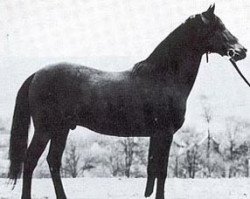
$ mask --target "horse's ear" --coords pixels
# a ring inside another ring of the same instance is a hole
[[[215,3],[211,5],[210,6],[206,12],[212,15],[214,14],[215,7]]]
[[[208,8],[209,9],[201,14],[202,21],[206,24],[207,24],[214,19],[214,16],[215,4],[213,4]]]

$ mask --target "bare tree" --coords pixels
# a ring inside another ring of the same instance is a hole
[[[131,177],[131,175],[136,176],[143,176],[144,174],[140,169],[145,167],[147,163],[147,155],[148,143],[148,139],[142,138],[126,137],[128,138],[115,138],[99,140],[98,143],[101,147],[105,149],[106,153],[104,154],[105,158],[102,159],[102,163],[104,164],[107,169],[108,167],[112,176],[122,176]],[[131,170],[131,169],[133,165],[133,170]]]
[[[179,133],[179,139],[182,144],[182,146],[186,146],[185,147],[179,155],[178,153],[178,161],[177,163],[179,168],[181,166],[182,168],[185,172],[184,173],[185,177],[195,178],[196,174],[196,172],[200,170],[199,166],[200,160],[200,152],[198,148],[198,142],[200,141],[200,137],[199,135],[194,128],[187,127],[189,128],[187,128],[182,129]],[[176,172],[178,177],[179,175],[179,171],[175,171],[175,174]],[[179,159],[181,159],[181,164],[180,166],[179,163]]]
[[[186,157],[187,161],[188,171],[189,178],[195,178],[196,173],[199,169],[198,167],[199,163],[198,163],[200,156],[198,149],[198,144],[194,144],[191,148],[186,151]]]
[[[242,133],[247,126],[248,126],[246,122],[235,118],[236,117],[230,117],[226,118],[226,132],[225,130],[227,140],[224,157],[227,162],[229,163],[229,167],[228,176],[230,178],[236,176],[238,168],[239,170],[239,164],[243,166],[246,174],[244,175],[249,175],[246,173],[249,173],[248,168],[248,163],[247,150],[248,146],[247,142],[243,142],[243,135]]]
[[[6,121],[1,118],[0,119],[0,152],[0,177],[6,177],[8,172],[9,160],[8,162],[8,157],[9,141],[8,143],[9,137],[9,130],[6,128],[7,124],[6,126],[7,121]]]
[[[122,174],[123,168],[122,162],[121,161],[119,157],[120,156],[114,155],[116,154],[111,154],[108,158],[109,165],[110,171],[113,177],[115,177]]]
[[[101,160],[101,162],[104,168],[107,168],[112,176],[114,177],[123,175],[123,169],[124,167],[122,155],[122,151],[118,140],[122,138],[111,137],[113,138],[107,137],[103,137],[103,139],[99,139],[97,140],[98,144],[105,152],[102,157]]]
[[[180,162],[181,161],[180,158],[181,155],[186,146],[183,144],[181,140],[176,139],[176,137],[174,137],[174,139],[172,143],[170,152],[169,163],[168,168],[169,166],[168,172],[169,170],[169,176],[170,176],[172,172],[172,176],[175,177],[181,177],[180,171],[181,167]]]
[[[65,158],[64,163],[62,166],[63,175],[68,176],[75,178],[80,175],[84,176],[83,175],[84,171],[89,170],[94,168],[94,158],[88,155],[89,154],[85,154],[86,156],[84,157],[80,155],[81,154],[77,152],[77,147],[71,140],[69,148],[66,150],[66,154]]]
[[[130,177],[130,170],[132,165],[133,159],[134,154],[138,145],[138,144],[139,143],[135,142],[135,138],[133,137],[128,137],[120,140],[120,144],[121,144],[123,148],[124,160],[125,166],[124,170],[125,170],[124,172],[126,177]]]
[[[147,169],[148,156],[149,142],[149,138],[145,138],[141,137],[140,138],[136,138],[136,141],[137,145],[134,149],[133,162],[133,170],[130,172],[133,177],[146,177],[147,175],[146,171]]]
[[[210,105],[207,101],[207,97],[205,96],[203,96],[202,100],[204,100],[202,104],[202,107],[203,111],[202,116],[205,122],[206,122],[207,128],[207,148],[206,153],[207,163],[208,177],[211,177],[212,170],[211,165],[210,153],[211,151],[210,146],[211,148],[211,138],[210,125],[213,118],[213,115],[212,110]]]

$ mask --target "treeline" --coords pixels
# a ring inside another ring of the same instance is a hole
[[[248,133],[250,129],[250,125],[245,121],[238,120],[234,118],[227,118],[225,121],[225,131],[213,132],[208,125],[202,133],[193,128],[187,127],[182,129],[175,135],[170,154],[168,172],[168,177],[189,178],[216,178],[249,177],[250,167],[249,163],[250,155],[250,134]],[[74,139],[69,140],[63,157],[62,168],[62,177],[82,177],[86,176],[99,177],[147,177],[146,173],[149,138],[121,138],[98,135],[91,139],[82,140],[78,137]],[[39,169],[44,168],[42,173],[38,169],[36,173],[37,177],[48,177],[49,175],[47,164],[45,160]]]
[[[147,138],[123,138],[98,136],[89,140],[69,139],[63,156],[61,172],[62,177],[73,177],[71,178],[88,176],[95,177],[145,177],[146,173],[147,158],[148,140]],[[48,167],[46,161],[46,157],[44,156],[38,165],[40,166],[35,172],[36,177],[50,177]]]
[[[203,133],[203,136],[194,130],[189,128],[181,130],[178,139],[174,140],[172,147],[172,152],[170,157],[169,172],[169,177],[190,178],[206,178],[210,177],[217,178],[245,177],[249,177],[249,168],[250,152],[248,149],[250,146],[250,137],[246,134],[249,130],[249,125],[244,122],[237,121],[231,118],[230,120],[230,127],[224,132],[220,132],[222,136],[215,136],[209,131]]]
[[[183,127],[174,137],[170,154],[168,172],[168,177],[189,178],[206,178],[210,177],[217,178],[226,177],[224,178],[239,177],[249,177],[250,173],[250,167],[249,163],[250,155],[250,132],[250,124],[246,121],[231,117],[224,119],[224,130],[218,130],[212,126],[213,116],[210,109],[205,108],[202,116],[204,120],[204,124],[202,130],[198,130],[193,127]],[[86,176],[99,177],[146,177],[146,173],[149,138],[122,138],[97,135],[86,139],[82,136],[70,136],[63,156],[61,173],[63,177],[82,177]],[[0,177],[6,177],[8,170],[8,157],[9,131],[5,128],[3,123],[0,121]],[[50,177],[50,175],[46,159],[47,152],[45,152],[39,162],[34,174],[35,177],[43,178]]]

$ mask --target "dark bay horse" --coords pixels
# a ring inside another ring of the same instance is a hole
[[[31,188],[32,174],[38,160],[50,140],[50,147],[47,159],[56,193],[58,199],[66,199],[60,176],[61,160],[69,130],[74,129],[77,125],[85,127],[102,134],[118,136],[145,136],[150,137],[150,142],[145,197],[149,197],[153,191],[155,180],[157,179],[156,199],[164,199],[164,186],[167,173],[168,157],[173,135],[183,125],[186,108],[186,102],[195,81],[198,71],[202,55],[209,52],[217,53],[222,56],[226,55],[237,61],[246,58],[246,50],[231,33],[227,30],[222,22],[214,13],[214,4],[207,11],[190,17],[159,44],[149,57],[138,63],[130,70],[122,72],[106,72],[74,64],[62,63],[46,67],[31,75],[22,85],[17,95],[10,140],[10,166],[9,177],[15,181],[19,176],[23,168],[23,182],[22,199],[31,199]],[[35,132],[31,143],[27,149],[28,130],[31,116],[33,120]]]

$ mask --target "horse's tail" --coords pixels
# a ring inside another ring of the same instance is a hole
[[[32,80],[34,76],[34,74],[33,74],[25,81],[19,90],[16,98],[16,102],[14,112],[12,123],[11,133],[10,140],[9,156],[10,160],[10,164],[8,176],[9,178],[14,180],[15,185],[17,178],[21,176],[20,175],[22,170],[22,164],[24,161],[25,156],[27,148],[28,138],[28,131],[30,124],[30,114],[28,97],[29,93],[29,87]]]

